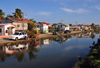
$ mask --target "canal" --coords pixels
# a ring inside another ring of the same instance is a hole
[[[7,46],[0,46],[0,68],[73,68],[76,62],[77,63],[79,61],[77,56],[79,56],[82,58],[80,59],[85,59],[87,54],[88,54],[90,49],[90,48],[88,47],[93,46],[93,41],[97,42],[97,38],[98,39],[100,34],[98,33],[99,34],[89,32],[89,33],[80,34],[69,36],[67,36],[59,38],[59,37],[51,39],[47,39],[39,41],[36,41],[34,44],[31,42],[23,44],[23,43],[15,45]]]

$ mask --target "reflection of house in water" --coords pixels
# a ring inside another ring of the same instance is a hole
[[[68,39],[72,36],[64,36],[66,37],[62,37],[54,38],[54,41],[58,41],[56,42],[61,43],[69,41],[71,39]]]
[[[28,44],[21,44],[9,46],[0,46],[0,61],[5,61],[6,58],[11,56],[14,55],[15,55],[15,59],[16,57],[19,62],[25,61],[29,61],[30,60],[31,62],[32,59],[36,59],[37,55],[36,55],[32,52],[37,52],[35,53],[39,52],[39,49],[37,49],[37,46],[31,46],[27,43]],[[26,55],[25,56],[26,51],[28,53],[29,57],[25,57]],[[27,59],[29,60],[26,60]]]
[[[1,46],[0,49],[0,53],[3,53],[11,55],[14,54],[19,51],[23,50],[28,49],[28,44],[18,44],[18,45],[6,46]]]
[[[49,44],[49,39],[45,39],[40,41],[40,45]]]
[[[78,38],[87,37],[91,36],[91,32],[86,32],[88,33],[82,33],[77,35]]]
[[[83,33],[77,35],[78,38],[83,38],[85,36],[82,34]]]
[[[8,47],[10,46],[1,46],[0,49],[0,53],[3,53],[11,55],[17,52],[17,50],[12,50]]]

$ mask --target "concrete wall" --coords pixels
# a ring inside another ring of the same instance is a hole
[[[15,30],[28,30],[28,25],[25,21],[25,23],[19,22],[20,23],[14,22],[13,23],[16,27],[15,26]],[[18,25],[19,25],[19,26],[18,27]]]

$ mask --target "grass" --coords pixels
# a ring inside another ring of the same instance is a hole
[[[79,62],[76,63],[74,68],[100,68],[100,46],[99,48],[100,44],[100,40],[98,43],[93,46],[92,46],[90,51],[91,51],[83,61]]]

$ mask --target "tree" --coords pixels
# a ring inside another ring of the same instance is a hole
[[[33,19],[35,18],[31,19],[28,19],[31,21],[35,23],[37,22]]]
[[[69,26],[72,26],[72,24],[69,24]]]
[[[21,9],[17,9],[19,8],[15,9],[15,13],[13,13],[15,18],[23,18],[23,11],[22,13]]]
[[[28,23],[28,29],[29,31],[34,29],[32,28],[36,26],[34,23]]]
[[[93,29],[95,28],[95,24],[93,22],[91,25],[92,30]]]
[[[93,39],[95,38],[95,35],[92,33],[90,37]]]
[[[7,17],[13,17],[13,15],[8,14]]]
[[[4,18],[5,13],[0,9],[0,19],[4,19],[5,17]]]

